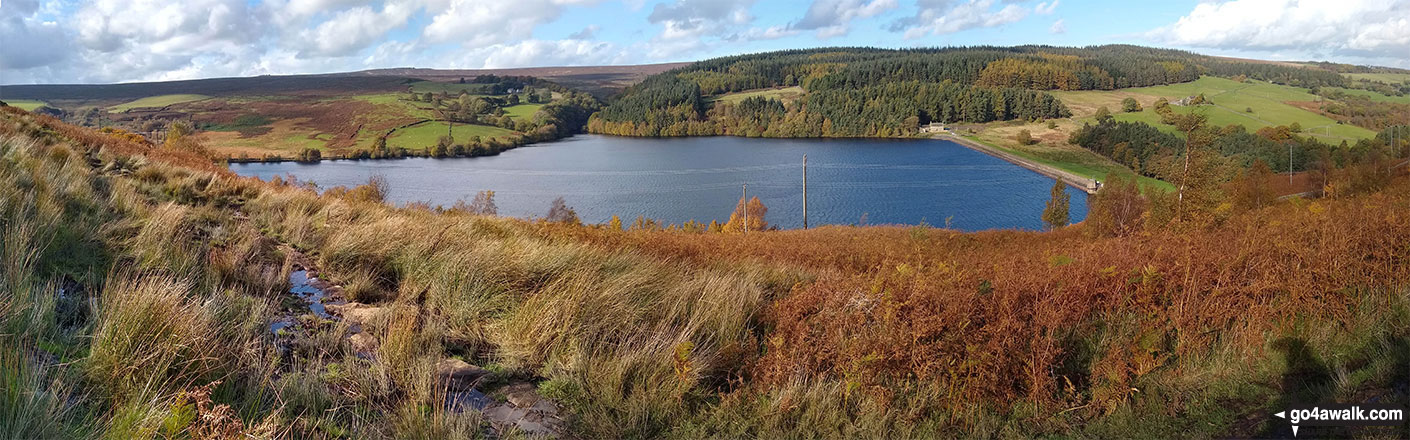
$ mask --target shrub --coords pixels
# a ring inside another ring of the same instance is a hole
[[[1031,145],[1036,142],[1029,131],[1026,129],[1022,129],[1015,135],[1015,139],[1019,144],[1024,145]]]
[[[1142,111],[1142,107],[1138,101],[1131,97],[1127,97],[1122,100],[1122,108],[1123,112],[1138,112]]]
[[[315,148],[304,148],[297,156],[297,160],[301,162],[316,162],[322,160],[322,155],[321,151]]]

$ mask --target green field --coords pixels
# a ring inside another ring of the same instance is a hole
[[[1328,90],[1340,91],[1348,95],[1353,95],[1369,97],[1373,101],[1387,102],[1405,104],[1410,104],[1410,95],[1402,96],[1389,96],[1379,93],[1367,90],[1353,89],[1347,89],[1332,87],[1327,87],[1323,89]]]
[[[1185,113],[1199,112],[1207,115],[1210,125],[1219,126],[1234,124],[1245,126],[1251,131],[1267,126],[1288,125],[1295,122],[1301,125],[1304,133],[1330,142],[1374,137],[1373,131],[1351,125],[1337,124],[1334,119],[1285,103],[1291,101],[1317,101],[1321,98],[1298,88],[1254,81],[1242,83],[1227,79],[1214,77],[1203,77],[1193,82],[1151,87],[1127,89],[1122,92],[1168,98],[1171,102],[1177,99],[1202,93],[1215,104],[1195,106],[1171,106],[1176,112]],[[1119,120],[1140,121],[1159,126],[1159,117],[1154,111],[1152,106],[1147,106],[1142,112],[1113,114]],[[1120,93],[1116,92],[1075,92],[1080,93]]]
[[[795,99],[802,96],[805,92],[801,87],[796,86],[787,88],[773,89],[769,89],[739,92],[716,96],[708,99],[711,102],[719,101],[731,103],[736,103],[750,97],[756,97],[773,98],[782,100]]]
[[[410,149],[421,149],[435,145],[440,137],[447,134],[447,123],[439,121],[433,121],[397,130],[388,139],[388,145]],[[462,143],[474,136],[479,136],[484,139],[507,136],[513,134],[512,131],[492,126],[478,125],[456,124],[453,133],[453,137],[457,143]]]
[[[114,106],[108,108],[109,111],[118,112],[123,112],[137,108],[159,108],[178,103],[197,101],[211,98],[210,96],[194,94],[172,94],[147,97]]]
[[[1359,80],[1367,80],[1378,81],[1387,83],[1410,82],[1410,73],[1347,73],[1343,75],[1349,78]]]
[[[537,111],[545,105],[543,104],[521,104],[503,108],[505,114],[517,120],[530,118]]]
[[[1106,182],[1108,174],[1115,173],[1123,175],[1132,174],[1130,169],[1086,149],[1073,145],[1064,145],[1058,146],[1041,144],[1026,146],[1014,144],[1003,132],[991,130],[981,135],[961,135],[963,138],[989,146],[1004,152],[1090,179]],[[1169,190],[1175,187],[1169,183],[1145,176],[1139,176],[1140,186],[1151,186]]]
[[[48,105],[44,102],[35,100],[5,100],[6,103],[11,106],[17,107],[23,110],[31,111],[41,106]]]

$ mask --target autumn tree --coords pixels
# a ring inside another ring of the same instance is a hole
[[[497,206],[494,200],[495,194],[493,190],[485,190],[477,193],[472,200],[468,208],[468,212],[478,215],[487,215],[492,216],[498,214]]]
[[[740,199],[728,222],[723,226],[723,230],[728,231],[763,231],[769,226],[765,219],[767,209],[761,201],[756,197],[748,200],[747,207],[747,228],[745,221],[746,203],[743,197]]]
[[[1063,183],[1060,179],[1055,181],[1054,185],[1051,189],[1051,198],[1047,203],[1042,215],[1042,219],[1045,225],[1050,229],[1054,229],[1067,226],[1070,220],[1069,216],[1070,204],[1070,195],[1067,194]]]
[[[1201,114],[1193,113],[1180,116],[1176,122],[1176,128],[1186,133],[1186,148],[1177,169],[1168,169],[1165,174],[1165,180],[1177,183],[1177,188],[1174,211],[1174,219],[1183,222],[1203,220],[1211,213],[1222,198],[1220,186],[1223,180],[1220,171],[1221,163],[1219,154],[1208,147],[1217,134],[1205,128],[1206,118]]]
[[[181,121],[175,121],[168,124],[166,129],[165,142],[168,146],[170,146],[189,135],[194,133],[194,128],[188,123]]]
[[[1274,175],[1266,162],[1260,159],[1254,161],[1253,165],[1231,183],[1233,193],[1231,202],[1235,208],[1242,211],[1257,209],[1269,204],[1274,200],[1275,195],[1270,185],[1270,180]]]
[[[1088,197],[1088,213],[1083,225],[1084,232],[1091,236],[1098,237],[1121,236],[1135,231],[1142,216],[1146,211],[1146,202],[1138,186],[1138,177],[1130,174],[1125,175],[1113,173],[1108,175],[1107,179],[1096,193]]]
[[[581,221],[575,211],[570,207],[566,205],[566,200],[562,197],[558,197],[552,203],[550,209],[544,219],[549,222],[570,224],[573,225],[580,225]]]

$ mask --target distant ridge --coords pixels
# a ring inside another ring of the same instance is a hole
[[[149,96],[171,94],[200,94],[213,96],[247,94],[283,94],[320,91],[363,90],[398,90],[413,79],[443,81],[480,75],[518,75],[539,77],[604,97],[651,75],[689,64],[685,63],[615,66],[565,66],[498,69],[464,69],[392,68],[336,73],[215,78],[187,80],[104,84],[68,84],[0,85],[0,99],[81,100],[133,99]]]

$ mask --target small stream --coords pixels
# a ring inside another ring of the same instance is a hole
[[[310,276],[308,270],[300,268],[290,274],[289,280],[291,285],[289,292],[304,301],[311,313],[322,319],[333,319],[326,309],[324,304],[327,294],[322,287],[324,283],[315,276]],[[297,322],[298,314],[290,314],[274,321],[270,325],[270,332],[277,334],[282,329],[287,328]],[[336,300],[335,303],[342,303],[342,300]]]

